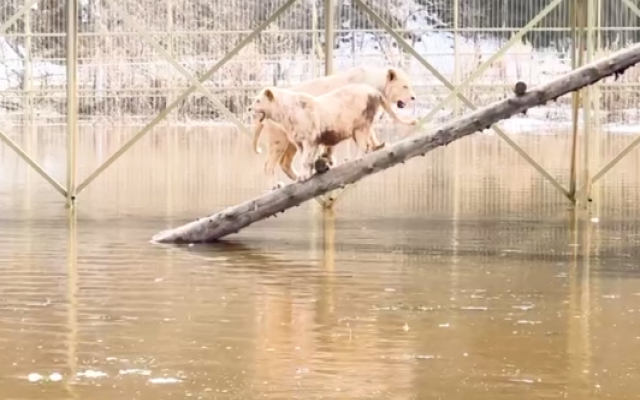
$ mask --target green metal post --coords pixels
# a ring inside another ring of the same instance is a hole
[[[66,118],[67,140],[67,184],[66,205],[73,208],[75,201],[75,192],[77,169],[77,146],[78,136],[77,117],[78,101],[77,97],[78,93],[77,82],[78,46],[77,41],[78,34],[77,23],[78,0],[66,0],[67,16],[66,49],[66,68],[67,90],[67,113]]]

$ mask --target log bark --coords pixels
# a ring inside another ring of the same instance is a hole
[[[490,128],[493,124],[521,113],[532,107],[542,105],[561,96],[597,82],[613,74],[617,77],[630,67],[640,62],[640,45],[635,45],[559,77],[549,82],[483,108],[437,128],[435,134],[418,134],[352,161],[340,165],[322,174],[316,174],[310,180],[300,183],[294,183],[215,214],[186,224],[176,228],[163,231],[153,236],[152,241],[158,243],[193,243],[212,242],[234,233],[254,223],[275,215],[320,195],[356,182],[368,176],[379,172],[418,156],[424,156],[427,152],[479,131]]]

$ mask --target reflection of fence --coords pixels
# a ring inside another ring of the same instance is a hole
[[[428,157],[415,159],[381,174],[367,178],[339,200],[338,211],[354,218],[373,219],[382,216],[402,220],[412,215],[447,219],[453,217],[492,220],[503,217],[531,220],[539,218],[561,219],[565,216],[566,200],[517,154],[494,135],[479,134],[432,152]],[[95,220],[108,219],[115,215],[136,215],[142,220],[160,216],[198,217],[256,196],[268,189],[262,170],[263,160],[253,154],[245,139],[233,127],[219,128],[213,134],[210,127],[163,127],[153,130],[140,146],[134,146],[126,156],[107,170],[97,183],[88,187],[81,197],[82,208]],[[637,173],[640,162],[636,157],[627,157],[594,188],[593,196],[598,215],[609,220],[640,218],[640,177]],[[78,147],[78,167],[80,171],[93,171],[137,131],[136,127],[103,127],[81,126]],[[0,192],[16,191],[15,206],[33,208],[51,191],[42,180],[30,178],[26,165],[18,162],[9,149],[0,147]],[[515,135],[514,139],[547,170],[562,181],[568,181],[567,153],[570,149],[567,130],[556,135]],[[19,144],[39,155],[38,160],[56,179],[64,179],[66,165],[58,162],[65,154],[64,127],[39,127],[31,144],[16,131],[15,137]],[[608,134],[602,138],[601,157],[608,160],[628,144],[628,137]],[[286,219],[299,213],[286,213],[275,221],[287,227]],[[399,135],[381,131],[381,138],[397,141]],[[348,155],[349,145],[339,151],[339,160]]]
[[[156,125],[208,125],[225,123],[247,134],[245,108],[258,89],[270,84],[285,85],[358,65],[397,65],[411,72],[419,96],[415,113],[438,122],[507,96],[516,80],[523,80],[533,86],[638,38],[640,15],[637,0],[556,0],[525,6],[516,1],[420,0],[272,0],[260,2],[249,0],[165,0],[144,3],[125,0],[96,0],[57,2],[41,0],[11,0],[0,6],[0,32],[5,34],[0,43],[0,108],[29,136],[35,126],[66,125],[68,140],[66,186],[49,176],[48,180],[71,200]],[[572,201],[581,186],[590,192],[590,184],[608,159],[601,147],[611,135],[632,132],[639,119],[637,88],[640,84],[638,69],[632,69],[617,82],[605,82],[545,108],[540,108],[495,127],[496,134]],[[138,130],[92,170],[77,170],[77,126],[98,125],[123,134],[135,126]],[[560,155],[566,169],[551,173],[520,145],[523,139],[510,133],[528,132],[555,134],[565,152]],[[30,163],[45,177],[37,158]],[[635,144],[630,136],[614,140]],[[20,153],[11,139],[2,139]]]

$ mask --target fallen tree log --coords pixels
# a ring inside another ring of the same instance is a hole
[[[307,181],[289,185],[215,214],[186,224],[177,228],[166,230],[154,235],[152,241],[158,243],[198,243],[215,241],[230,234],[236,233],[245,227],[296,206],[315,197],[356,182],[368,176],[389,168],[417,156],[423,156],[430,151],[476,132],[488,129],[495,123],[521,113],[532,107],[542,105],[561,96],[597,82],[606,77],[613,75],[617,77],[630,67],[640,62],[640,45],[636,45],[573,71],[528,91],[519,83],[515,96],[495,103],[439,127],[433,135],[425,134],[415,135],[355,160],[340,165],[322,174],[317,174]]]

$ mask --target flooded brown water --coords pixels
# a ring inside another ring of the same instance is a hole
[[[367,180],[345,194],[333,213],[323,213],[314,202],[256,225],[216,246],[151,246],[148,239],[156,232],[264,192],[260,157],[252,155],[248,139],[202,128],[163,130],[159,127],[80,194],[75,216],[64,209],[62,198],[4,147],[0,147],[0,333],[0,391],[3,399],[347,399],[633,399],[640,391],[636,370],[640,367],[640,238],[637,203],[638,176],[635,157],[622,162],[596,189],[592,214],[573,224],[562,198],[496,137],[477,136]],[[80,140],[79,180],[83,179],[131,135],[85,127]],[[29,140],[19,142],[64,183],[64,139],[58,128],[42,128]],[[542,163],[563,177],[565,137],[516,138]],[[614,155],[630,138],[610,138],[602,147]]]

